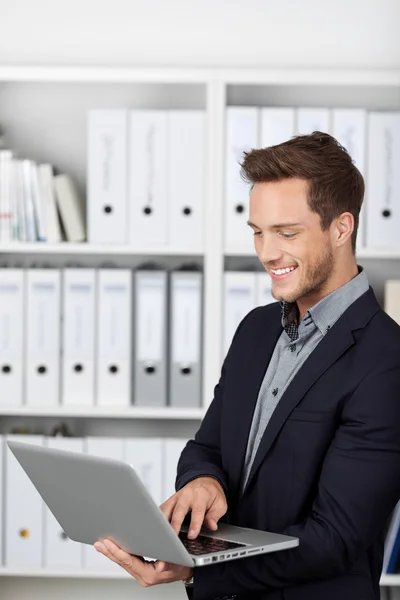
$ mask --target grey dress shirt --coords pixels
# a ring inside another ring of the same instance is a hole
[[[281,302],[283,331],[279,338],[267,369],[260,389],[249,435],[245,459],[242,482],[242,491],[244,490],[252,465],[265,430],[272,415],[284,392],[298,371],[329,330],[351,304],[369,289],[368,279],[362,267],[358,267],[360,273],[351,280],[331,293],[309,309],[298,325],[298,309],[296,303]]]

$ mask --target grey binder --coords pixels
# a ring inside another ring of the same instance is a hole
[[[167,399],[167,272],[160,270],[137,270],[135,274],[135,326],[134,393],[133,404],[140,406],[165,406]]]
[[[171,309],[171,323],[169,357],[170,369],[170,387],[169,404],[174,407],[201,407],[201,387],[202,371],[201,367],[202,331],[202,273],[189,271],[176,271],[171,274],[171,287],[170,291]]]

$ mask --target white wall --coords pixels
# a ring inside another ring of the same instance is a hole
[[[40,64],[145,65],[258,66],[324,66],[382,68],[398,68],[400,64],[400,37],[397,32],[400,21],[400,0],[128,0],[5,0],[0,0],[0,64]]]

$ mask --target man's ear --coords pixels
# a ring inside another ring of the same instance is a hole
[[[349,212],[345,212],[340,215],[335,221],[335,234],[336,246],[341,246],[345,244],[351,238],[354,228],[354,219],[353,215]]]

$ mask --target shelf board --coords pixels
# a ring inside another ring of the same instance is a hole
[[[325,85],[332,86],[337,85],[366,86],[400,86],[400,70],[394,70],[348,69],[333,69],[325,68],[307,69],[279,68],[271,69],[245,68],[233,69],[227,68],[222,71],[222,78],[225,83],[230,84],[275,85]]]
[[[52,407],[16,406],[8,406],[0,404],[0,416],[26,416],[49,417],[69,417],[92,418],[154,419],[165,420],[201,420],[205,414],[205,410],[201,408],[150,407],[142,406],[134,406],[126,408],[94,406],[95,407],[75,406],[66,406],[60,405]]]
[[[0,243],[0,254],[29,254],[64,255],[96,255],[100,256],[113,255],[140,256],[201,256],[204,252],[199,248],[183,248],[163,246],[138,247],[129,245],[109,244],[70,243],[66,242],[56,243],[57,244],[42,242],[31,243],[17,242],[12,242],[8,243]]]
[[[376,259],[400,259],[400,249],[371,249],[363,248],[358,250],[357,251],[357,258]],[[252,257],[256,258],[257,256],[255,249],[249,248],[232,247],[225,250],[224,255],[227,257]]]
[[[400,575],[382,575],[380,582],[380,585],[388,587],[389,586],[400,586]]]
[[[131,576],[123,569],[113,571],[105,569],[101,571],[95,571],[83,569],[72,569],[34,568],[12,567],[0,567],[0,576],[15,577],[27,577],[50,578],[70,578],[105,579],[130,579],[133,581],[137,580]]]
[[[70,66],[10,66],[0,66],[0,82],[94,82],[161,83],[204,83],[218,81],[228,84],[283,85],[337,85],[400,86],[400,70],[342,69],[306,69],[268,68],[264,69],[254,68],[171,68],[167,67],[149,68]]]
[[[45,578],[94,579],[129,579],[132,581],[137,581],[121,568],[121,570],[111,571],[104,570],[100,571],[95,571],[83,569],[60,569],[40,568],[6,567],[0,567],[0,576],[15,577],[32,577]],[[380,582],[380,586],[393,587],[400,586],[400,575],[382,575]]]
[[[84,66],[80,67],[66,66],[0,66],[0,81],[13,82],[78,82],[135,83],[201,83],[205,84],[210,76],[210,70],[201,68],[176,68],[162,67],[158,68],[102,67],[96,67]]]

